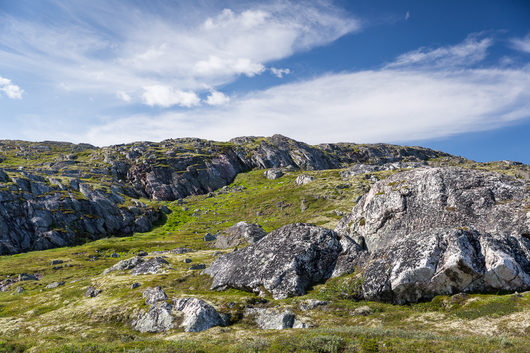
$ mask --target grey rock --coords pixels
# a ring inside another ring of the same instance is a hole
[[[440,294],[449,295],[460,292],[486,292],[504,290],[526,290],[530,288],[530,239],[524,235],[529,233],[530,219],[527,215],[528,182],[493,173],[453,168],[431,168],[399,173],[375,184],[354,208],[352,213],[341,220],[336,230],[357,240],[367,251],[352,246],[341,255],[345,258],[336,262],[342,266],[342,273],[352,272],[355,267],[361,267],[363,276],[362,295],[364,299],[389,301],[400,304],[428,299]]]
[[[301,311],[303,311],[312,310],[318,307],[328,305],[328,302],[315,299],[309,299],[304,301],[299,305]]]
[[[299,175],[295,180],[295,183],[298,185],[304,185],[309,183],[315,180],[316,179],[312,176],[304,174],[301,174],[303,175]]]
[[[268,179],[270,180],[274,180],[280,178],[282,175],[283,177],[283,173],[280,169],[274,168],[267,170],[264,172],[264,176]]]
[[[206,265],[204,264],[197,264],[190,266],[189,270],[201,270],[206,268]]]
[[[18,281],[39,280],[39,279],[36,275],[24,273],[20,273],[18,277]]]
[[[202,300],[197,298],[182,298],[175,300],[174,305],[176,310],[183,312],[184,315],[184,319],[181,325],[185,330],[187,332],[196,332],[203,331],[215,326],[219,326],[223,324],[223,320],[214,307]]]
[[[342,250],[337,234],[331,230],[307,224],[292,224],[280,228],[270,233],[258,242],[240,250],[220,256],[204,272],[213,277],[212,289],[222,290],[230,287],[260,293],[263,288],[272,293],[275,299],[285,298],[289,296],[305,294],[307,288],[315,284],[323,282],[331,276],[338,256]]]
[[[365,305],[357,308],[353,311],[353,315],[365,316],[369,315],[373,313],[373,311],[370,307]]]
[[[135,257],[120,261],[110,268],[106,269],[103,273],[104,275],[114,271],[122,271],[132,269],[141,264],[144,263],[144,259],[140,257],[136,256],[138,257]]]
[[[174,327],[174,318],[171,314],[172,309],[172,305],[165,302],[159,302],[149,307],[147,312],[139,315],[132,323],[132,328],[140,332],[149,332],[156,333],[168,331]]]
[[[137,256],[143,257],[148,255],[148,253],[144,251],[139,251],[137,254]]]
[[[271,309],[261,308],[246,308],[243,316],[253,316],[256,324],[260,329],[275,330],[280,330],[284,329],[293,328],[295,321],[295,314],[288,310]]]
[[[132,273],[133,275],[146,274],[155,274],[159,272],[164,266],[169,264],[168,261],[161,257],[155,257],[150,259],[149,259],[139,264],[133,268]]]
[[[191,252],[195,252],[195,250],[188,248],[184,248],[178,247],[180,248],[177,248],[170,250],[170,253],[175,254],[182,254]]]
[[[185,263],[190,263],[193,261],[189,258],[186,258],[182,261]]]
[[[52,260],[51,263],[51,265],[54,265],[63,264],[63,260]]]
[[[133,284],[132,282],[131,289],[135,289],[141,286],[141,284],[137,282],[134,282]]]
[[[55,281],[56,282],[53,282],[47,285],[46,288],[51,289],[52,289],[56,288],[65,284],[64,280],[59,282]]]
[[[342,178],[347,179],[359,175],[372,172],[379,171],[393,170],[406,169],[421,168],[425,168],[430,167],[423,162],[400,162],[387,163],[383,164],[355,164],[344,171],[341,171],[340,174]]]
[[[86,297],[92,297],[90,298],[97,297],[102,291],[103,290],[96,288],[98,287],[93,286],[89,286],[85,292],[84,295]]]
[[[203,238],[203,241],[207,242],[216,240],[216,236],[209,233],[206,233]]]
[[[120,256],[120,255],[116,253],[112,253],[110,256],[110,257],[115,258],[119,258]]]
[[[163,301],[168,299],[168,298],[162,287],[158,286],[153,288],[149,287],[143,292],[143,298],[145,298],[145,303],[148,304],[154,304],[160,301]]]
[[[258,241],[264,237],[267,234],[259,224],[253,223],[249,224],[245,222],[238,222],[238,223],[226,229],[220,233],[217,237],[215,242],[212,246],[216,248],[227,248],[244,245],[245,244],[252,244]]]
[[[17,286],[15,290],[16,293],[20,294],[24,292],[26,290],[21,286]]]

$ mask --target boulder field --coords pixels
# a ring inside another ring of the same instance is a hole
[[[267,291],[276,299],[305,294],[310,287],[333,277],[356,273],[360,284],[357,295],[359,299],[384,301],[402,304],[430,299],[437,295],[464,292],[524,291],[530,289],[530,187],[528,181],[488,172],[455,168],[427,168],[397,173],[373,185],[371,189],[339,223],[335,230],[304,224],[287,225],[272,232],[248,247],[220,256],[204,272],[213,277],[212,289],[236,288],[263,294]]]

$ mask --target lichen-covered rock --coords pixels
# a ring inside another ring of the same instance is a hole
[[[132,258],[131,258],[120,261],[111,267],[107,269],[103,272],[104,275],[114,271],[122,271],[132,269],[141,264],[145,261],[142,257],[137,256]]]
[[[255,223],[238,222],[238,223],[226,229],[219,234],[215,242],[212,246],[216,248],[228,248],[233,247],[240,246],[247,243],[252,244],[258,241],[264,237],[266,233],[260,225]]]
[[[174,304],[175,310],[180,311],[184,314],[184,319],[181,325],[185,330],[187,332],[198,332],[203,331],[215,326],[219,326],[223,324],[223,320],[214,307],[202,300],[197,298],[181,298],[175,300]]]
[[[264,289],[270,292],[275,299],[285,298],[289,296],[305,294],[307,288],[317,283],[323,282],[331,276],[338,256],[342,249],[337,234],[331,230],[307,224],[292,224],[280,228],[270,233],[258,242],[240,250],[220,256],[204,272],[213,277],[212,289],[224,289],[228,287],[252,291],[259,293]]]
[[[172,305],[165,302],[159,302],[149,307],[147,312],[139,315],[137,319],[132,322],[132,328],[140,332],[151,332],[155,333],[164,332],[170,330],[174,325],[174,318],[171,314],[172,309]]]
[[[84,296],[87,297],[94,298],[92,297],[97,297],[102,291],[102,290],[97,288],[93,286],[89,286],[85,292]]]
[[[255,323],[260,329],[273,330],[280,330],[285,329],[292,328],[295,323],[295,314],[288,310],[281,310],[273,308],[247,308],[244,313],[244,316],[248,316],[253,317]],[[298,324],[300,328],[304,325]]]
[[[354,208],[352,214],[342,219],[336,230],[357,240],[358,246],[345,246],[334,275],[352,272],[356,268],[363,272],[362,295],[365,299],[389,301],[400,304],[428,299],[440,294],[452,294],[460,292],[483,292],[505,290],[528,290],[530,286],[530,247],[528,205],[528,182],[492,173],[452,168],[433,168],[399,173],[374,185],[370,191]]]
[[[280,169],[274,168],[267,170],[264,172],[264,176],[268,179],[270,180],[274,180],[280,178],[282,175],[283,177],[283,173]]]
[[[304,174],[301,174],[303,175],[299,175],[295,180],[295,183],[298,185],[304,185],[309,183],[315,180],[316,179],[312,176]]]
[[[168,298],[161,286],[158,286],[153,288],[149,287],[143,292],[143,298],[145,298],[145,303],[148,304],[154,304],[160,301],[163,301],[168,299]]]
[[[134,267],[132,271],[132,275],[149,274],[155,274],[159,272],[164,266],[170,263],[162,257],[155,257],[150,259],[149,259],[140,263]]]

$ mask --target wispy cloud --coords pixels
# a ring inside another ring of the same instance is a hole
[[[481,68],[454,66],[441,67],[437,62],[428,60],[420,65],[403,65],[404,55],[398,58],[402,65],[388,65],[378,70],[331,74],[311,80],[281,85],[232,99],[229,104],[221,109],[201,107],[185,112],[168,112],[161,115],[138,115],[115,120],[93,128],[85,134],[71,137],[78,141],[86,141],[100,145],[137,140],[158,140],[173,137],[176,130],[180,136],[195,136],[214,139],[227,139],[240,135],[270,135],[278,132],[312,143],[342,141],[369,142],[379,141],[396,142],[437,138],[465,132],[493,129],[530,116],[530,67],[522,67],[517,69]],[[483,45],[476,44],[475,48],[479,54],[466,50],[468,57],[482,56]],[[439,53],[447,53],[447,57],[454,57],[454,49],[450,48],[433,49]],[[115,131],[121,131],[124,140],[117,140]],[[468,48],[469,39],[457,47]],[[435,54],[438,59],[445,60],[440,54]]]
[[[6,78],[0,77],[0,91],[4,92],[7,96],[8,98],[13,99],[22,99],[22,95],[24,91],[18,86],[12,83],[11,80]]]
[[[290,73],[290,69],[288,68],[281,69],[273,67],[271,67],[270,70],[272,74],[279,78],[283,78],[283,76],[288,74]]]
[[[423,48],[400,55],[396,60],[388,65],[389,68],[394,68],[412,66],[417,67],[424,66],[430,69],[434,67],[444,68],[458,66],[469,66],[481,61],[486,57],[488,48],[493,44],[493,39],[486,37],[482,37],[478,34],[471,34],[466,40],[459,44],[452,46],[441,47],[432,49],[428,48]]]
[[[0,65],[29,73],[72,91],[107,93],[115,97],[117,92],[122,92],[118,96],[122,101],[136,102],[164,106],[172,105],[193,106],[197,103],[192,95],[229,83],[240,75],[255,76],[265,71],[268,63],[317,46],[329,43],[346,34],[359,29],[359,21],[345,15],[326,2],[302,3],[282,1],[249,5],[245,8],[196,10],[192,8],[166,9],[156,1],[150,7],[139,8],[128,2],[97,2],[93,4],[65,3],[57,2],[58,21],[51,23],[23,20],[0,14],[0,32],[3,36],[0,51]]]
[[[528,53],[530,53],[530,33],[525,36],[526,37],[520,38],[513,38],[511,41],[512,47],[517,50]]]

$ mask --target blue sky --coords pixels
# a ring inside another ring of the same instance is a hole
[[[0,139],[59,140],[91,143],[99,146],[143,140],[159,141],[168,138],[191,136],[219,140],[245,135],[269,135],[279,133],[310,143],[335,142],[383,142],[427,146],[481,161],[506,159],[530,162],[530,1],[422,1],[258,1],[62,1],[0,0],[0,116],[2,127]]]

